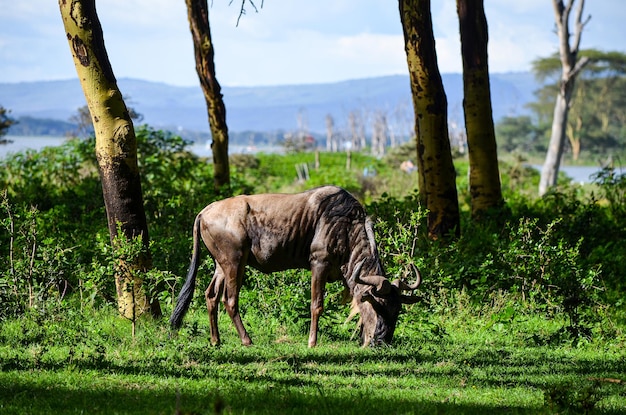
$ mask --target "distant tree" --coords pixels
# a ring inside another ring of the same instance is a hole
[[[428,233],[431,238],[436,239],[454,232],[457,237],[460,233],[460,218],[456,185],[456,175],[453,163],[448,135],[447,116],[447,100],[437,63],[429,0],[399,0],[399,8],[405,44],[415,116],[415,127],[418,169],[418,185],[421,199],[428,211]]]
[[[211,148],[213,157],[214,173],[214,185],[216,189],[230,188],[230,173],[228,151],[228,129],[226,121],[226,110],[219,82],[216,77],[214,59],[214,48],[210,28],[207,0],[185,0],[187,8],[189,24],[193,40],[196,65],[196,69],[205,98],[212,138]],[[245,0],[239,16],[244,13]]]
[[[334,138],[334,119],[331,114],[327,114],[325,119],[326,129],[326,152],[336,151],[336,146]]]
[[[94,133],[94,129],[92,120],[88,105],[83,106],[78,108],[74,115],[70,116],[69,121],[76,125],[76,137],[87,137]]]
[[[457,0],[457,12],[459,18],[463,68],[464,98],[463,103],[470,169],[469,178],[472,216],[476,218],[489,209],[502,206],[504,202],[502,195],[491,100],[487,52],[488,36],[487,20],[484,11],[483,0]]]
[[[384,156],[389,134],[389,128],[386,115],[384,111],[380,110],[374,113],[373,119],[373,123],[371,143],[371,150],[373,155],[380,156]]]
[[[495,129],[499,150],[508,153],[513,152],[528,153],[545,152],[545,147],[542,142],[543,130],[534,125],[530,116],[515,116],[517,117],[505,116],[495,125]]]
[[[579,51],[579,57],[588,59],[589,63],[581,70],[577,78],[568,110],[568,119],[565,129],[565,134],[573,159],[577,160],[583,147],[594,152],[605,151],[620,146],[624,134],[623,129],[626,107],[626,54],[619,52],[605,52],[592,49]],[[559,83],[546,82],[536,93],[538,100],[530,105],[540,120],[549,118],[554,105],[554,99],[559,89]],[[538,59],[533,64],[535,75],[544,81],[558,74],[561,68],[558,54]]]
[[[96,143],[95,151],[98,162],[108,220],[109,233],[113,244],[119,241],[118,228],[127,240],[140,237],[144,246],[144,252],[128,263],[124,262],[118,265],[115,277],[118,299],[118,308],[121,315],[133,321],[149,307],[149,301],[144,290],[141,275],[151,268],[152,262],[149,249],[149,239],[137,159],[137,143],[132,121],[118,86],[106,52],[101,25],[96,12],[95,0],[76,0],[72,1],[58,0],[67,39],[95,129]],[[160,308],[157,300],[153,300],[152,307],[153,315],[160,315]]]
[[[348,117],[348,125],[350,140],[350,149],[354,151],[360,151],[366,147],[365,118],[366,118],[364,110],[354,109],[349,112]]]
[[[86,104],[83,106],[78,108],[76,113],[69,118],[70,122],[76,125],[77,130],[75,134],[78,137],[86,138],[94,133],[94,128],[89,108]],[[139,123],[143,119],[143,115],[136,111],[133,107],[127,106],[127,110],[131,120],[135,123]],[[123,97],[125,103],[127,104],[132,100],[128,97]]]
[[[574,33],[570,32],[569,19],[576,0],[569,0],[565,3],[561,0],[552,0],[559,41],[559,54],[561,66],[561,76],[554,111],[550,141],[541,174],[539,186],[539,195],[545,194],[549,188],[556,185],[558,174],[566,137],[566,127],[568,120],[568,114],[573,93],[576,77],[589,61],[589,57],[579,57],[579,48],[583,29],[588,20],[583,22],[582,16],[585,0],[579,1],[574,20]]]
[[[14,119],[9,116],[10,110],[5,109],[3,106],[0,106],[0,144],[7,144],[12,141],[2,138],[7,134],[8,130],[12,125],[16,123]]]

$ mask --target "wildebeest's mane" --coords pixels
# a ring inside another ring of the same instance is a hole
[[[329,221],[338,220],[348,220],[352,221],[361,219],[365,219],[365,211],[359,202],[348,192],[343,189],[338,188],[336,192],[328,194],[321,198],[319,207],[322,217]]]
[[[353,285],[356,275],[353,274],[356,264],[361,263],[360,272],[369,275],[385,275],[378,253],[371,224],[362,205],[348,192],[338,187],[336,192],[325,195],[321,198],[319,207],[322,220],[328,228],[328,238],[329,247],[334,248],[339,247],[338,251],[347,253],[350,257],[348,261],[349,267],[345,270],[349,280],[349,285]]]
[[[347,261],[353,250],[355,241],[362,241],[365,234],[364,226],[366,218],[365,211],[359,202],[348,192],[340,188],[336,188],[331,191],[323,190],[325,193],[320,194],[317,200],[318,204],[318,226],[322,226],[327,239],[326,242],[329,252],[340,253],[343,258],[336,258],[341,262]]]

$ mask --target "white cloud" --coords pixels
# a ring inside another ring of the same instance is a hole
[[[407,72],[397,1],[385,0],[266,0],[257,14],[250,6],[237,27],[239,0],[229,6],[229,0],[209,0],[211,27],[216,50],[216,67],[219,80],[223,85],[247,85],[324,82]],[[104,32],[106,46],[117,77],[132,77],[183,85],[198,85],[184,1],[177,0],[107,0],[96,3]],[[28,80],[70,78],[76,76],[63,30],[57,2],[49,0],[12,1],[0,0],[0,82]],[[487,0],[485,4],[490,33],[489,54],[491,71],[527,70],[533,59],[556,51],[552,5],[547,0]],[[586,11],[593,16],[583,34],[583,46],[624,51],[626,7],[621,7],[623,0],[598,0],[586,3]],[[438,0],[431,2],[440,72],[461,72],[461,62],[455,0]]]
[[[436,51],[439,69],[440,73],[458,73],[462,72],[462,62],[460,54],[460,40],[457,38],[449,38],[443,37],[435,39]]]

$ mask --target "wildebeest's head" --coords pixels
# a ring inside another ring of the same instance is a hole
[[[416,289],[422,281],[418,270],[416,282],[410,285],[405,283],[398,279],[392,282],[381,276],[368,276],[360,279],[367,287],[360,295],[354,299],[353,307],[357,307],[360,314],[359,329],[363,346],[374,346],[384,344],[391,344],[399,314],[403,305],[417,302],[417,297],[402,294],[403,290],[412,291]]]

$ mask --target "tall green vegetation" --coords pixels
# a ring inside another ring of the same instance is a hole
[[[397,169],[394,156],[380,160],[353,153],[352,170],[345,170],[345,155],[325,152],[319,156],[319,169],[314,169],[315,157],[310,153],[232,157],[234,191],[238,192],[298,191],[328,182],[344,186],[364,201],[375,219],[382,253],[391,275],[405,275],[414,263],[420,267],[426,281],[421,292],[433,307],[443,294],[465,290],[476,305],[500,291],[519,298],[521,307],[533,307],[551,319],[564,312],[569,318],[564,337],[589,338],[599,330],[599,310],[617,312],[612,301],[619,296],[623,286],[621,267],[626,250],[621,236],[625,229],[624,178],[607,169],[599,178],[591,193],[568,187],[540,200],[524,196],[522,190],[536,186],[536,175],[503,176],[506,189],[516,179],[515,190],[505,194],[510,210],[497,222],[473,223],[468,216],[470,199],[467,189],[467,163],[459,159],[456,163],[464,225],[469,232],[457,241],[447,244],[432,243],[427,236],[426,213],[413,184],[416,178]],[[17,316],[32,308],[56,307],[74,297],[85,306],[107,305],[116,295],[110,278],[121,258],[128,259],[143,252],[131,242],[114,248],[106,244],[107,226],[92,140],[71,140],[60,147],[14,154],[1,161],[0,182],[3,193],[1,217],[0,254],[6,264],[0,275],[1,316]],[[210,177],[213,166],[185,150],[188,143],[176,135],[143,127],[137,130],[140,171],[145,183],[145,209],[153,234],[154,270],[149,276],[148,287],[168,308],[178,280],[185,273],[190,253],[191,224],[197,211],[218,197]],[[307,283],[293,285],[288,273],[272,294],[263,294],[268,277],[251,273],[249,295],[255,307],[297,303],[287,315],[279,308],[273,316],[280,321],[297,310],[306,310],[308,297],[293,289],[306,290]],[[297,181],[296,164],[311,163],[309,182]],[[364,168],[378,173],[373,177],[363,177]],[[502,172],[515,171],[505,165]]]

